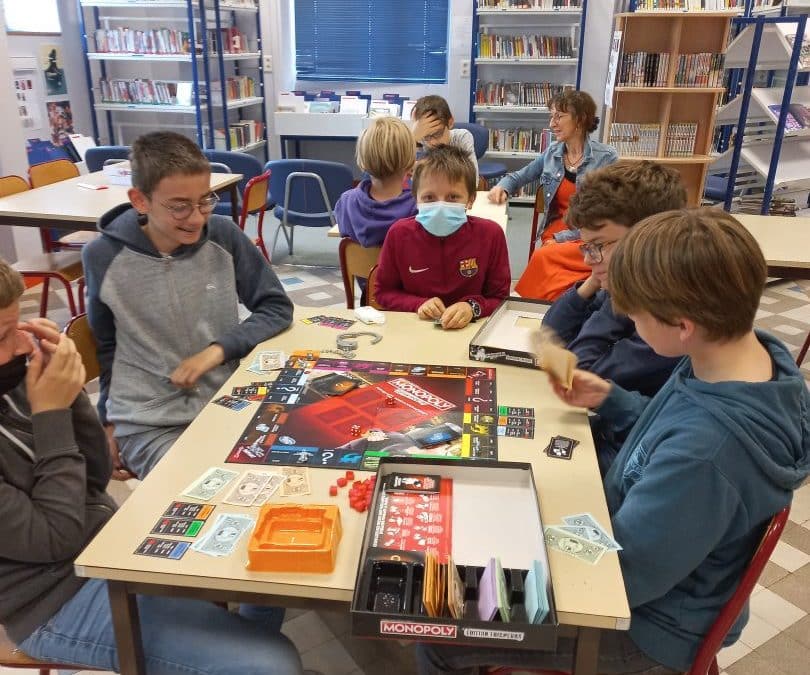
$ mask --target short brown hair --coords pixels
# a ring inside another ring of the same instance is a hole
[[[547,105],[557,111],[571,114],[580,129],[582,129],[585,136],[598,128],[599,118],[596,113],[596,103],[588,93],[579,90],[569,89],[553,96]]]
[[[722,341],[742,336],[751,330],[767,275],[766,261],[755,239],[735,218],[720,209],[707,207],[663,212],[647,218],[633,228],[618,244],[612,256],[609,268],[610,290],[614,308],[623,313],[645,311],[663,323],[673,324],[680,318],[688,318],[704,329],[709,340]]]
[[[173,175],[196,175],[210,172],[210,163],[196,144],[187,137],[175,132],[161,131],[146,134],[139,137],[134,141],[130,154],[133,186],[148,196],[165,177]]]
[[[427,174],[434,173],[445,176],[449,182],[464,182],[469,198],[475,197],[477,186],[477,171],[466,151],[456,146],[440,145],[427,152],[424,158],[419,161],[414,171],[412,179],[412,193],[418,201],[419,195],[419,187],[422,177]]]
[[[448,103],[443,97],[436,95],[428,95],[419,98],[414,106],[412,113],[412,119],[417,120],[426,115],[431,113],[447,127],[449,127],[452,114]]]
[[[409,128],[404,122],[397,118],[387,116],[374,119],[369,127],[363,131],[357,143],[356,152],[356,161],[361,170],[368,172],[373,177],[383,179],[402,174],[412,167],[415,161],[415,145],[413,137]]]
[[[22,277],[18,271],[13,268],[4,260],[0,259],[0,309],[4,309],[8,307],[21,297],[25,289],[25,286]]]
[[[570,200],[565,220],[569,227],[590,230],[600,229],[606,219],[629,228],[649,216],[665,211],[684,208],[686,204],[687,194],[679,172],[675,169],[650,161],[635,161],[624,160],[593,171],[584,176]]]

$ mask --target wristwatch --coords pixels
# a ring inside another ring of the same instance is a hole
[[[482,310],[480,303],[473,299],[467,299],[466,302],[470,305],[472,312],[473,316],[473,320],[480,318]]]

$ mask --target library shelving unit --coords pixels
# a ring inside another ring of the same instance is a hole
[[[616,14],[615,31],[621,31],[621,45],[615,84],[604,130],[604,141],[610,143],[619,136],[630,140],[621,144],[618,151],[623,159],[651,159],[674,167],[679,171],[687,189],[689,206],[698,206],[702,197],[708,166],[713,159],[710,154],[714,130],[714,116],[723,87],[719,85],[722,56],[727,44],[731,20],[738,10],[720,11],[639,11]],[[685,128],[687,137],[679,139]]]
[[[774,190],[804,190],[810,188],[810,87],[798,85],[810,70],[809,42],[806,29],[807,15],[786,17],[760,17],[735,19],[742,29],[728,47],[725,67],[732,69],[730,81],[738,83],[744,74],[744,82],[740,91],[718,111],[715,123],[724,127],[721,143],[731,136],[731,148],[721,147],[722,152],[711,168],[712,173],[723,176],[726,183],[725,208],[730,209],[735,195],[753,191],[762,193],[761,214],[768,214]],[[758,76],[767,70],[766,86],[755,86]]]
[[[261,152],[267,158],[262,68],[262,41],[257,0],[82,0],[78,0],[78,13],[85,58],[85,70],[90,97],[93,130],[96,142],[128,145],[130,140],[123,128],[155,129],[165,125],[178,130],[187,129],[202,148]],[[100,127],[98,113],[102,113],[106,122],[106,134]]]
[[[518,169],[539,155],[538,133],[549,126],[548,99],[564,87],[580,87],[582,43],[587,9],[587,0],[473,0],[474,6],[471,64],[470,120],[489,128],[501,131],[501,139],[508,137],[509,141],[494,150],[492,139],[486,157],[507,162],[511,168]],[[536,186],[528,185],[509,202],[534,204]]]

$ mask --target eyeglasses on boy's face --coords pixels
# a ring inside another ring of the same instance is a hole
[[[597,264],[603,262],[604,253],[604,249],[609,246],[615,244],[618,240],[598,243],[583,243],[578,248],[585,259],[589,259],[592,263]]]
[[[425,135],[422,139],[423,142],[428,142],[428,143],[440,140],[446,132],[447,128],[446,127],[438,131],[428,135]]]
[[[207,215],[213,212],[219,200],[218,194],[212,193],[196,204],[189,202],[178,202],[170,204],[164,203],[160,204],[167,209],[176,220],[183,220],[189,218],[196,207],[202,215]]]

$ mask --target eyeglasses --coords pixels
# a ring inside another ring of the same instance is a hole
[[[446,131],[446,128],[432,134],[427,135],[423,136],[422,141],[427,142],[437,141],[443,136]]]
[[[603,250],[608,246],[615,244],[618,240],[598,243],[583,243],[578,248],[585,259],[589,258],[594,263],[601,263],[603,260]]]
[[[219,201],[219,197],[213,193],[196,204],[188,202],[184,202],[172,204],[161,203],[162,206],[167,209],[176,220],[183,220],[189,218],[196,207],[202,215],[208,215],[214,210]]]
[[[553,122],[558,122],[565,117],[570,116],[570,113],[566,112],[553,112],[555,113],[551,114],[550,119]]]

